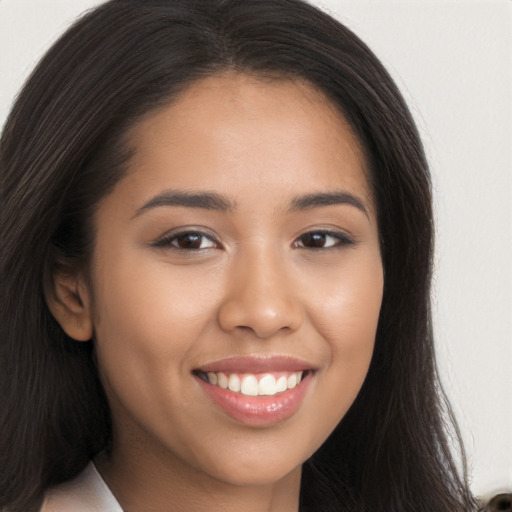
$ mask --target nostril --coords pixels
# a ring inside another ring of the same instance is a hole
[[[278,333],[283,334],[287,332],[296,331],[302,324],[304,316],[302,305],[296,302],[274,297],[255,298],[241,294],[240,296],[231,296],[219,307],[218,316],[218,322],[223,330],[240,334],[250,334],[261,339],[266,339]]]

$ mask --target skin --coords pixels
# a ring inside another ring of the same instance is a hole
[[[111,408],[114,430],[112,454],[97,463],[101,472],[125,511],[297,511],[302,463],[320,446],[352,404],[366,376],[372,354],[383,289],[383,277],[374,204],[359,143],[342,115],[317,91],[303,82],[284,80],[265,80],[242,74],[224,74],[197,81],[168,106],[140,121],[128,135],[135,150],[126,175],[100,204],[95,218],[96,244],[87,277],[80,272],[56,276],[54,292],[48,303],[68,335],[82,341],[94,336],[100,373]],[[211,362],[236,355],[288,355],[308,362],[315,370],[299,409],[289,419],[261,426],[247,425],[230,417],[206,396],[192,370]],[[231,207],[225,210],[158,204],[144,208],[155,196],[170,191],[220,194]],[[335,191],[350,195],[358,204],[303,205],[298,209],[296,198]],[[173,236],[186,230],[206,234],[196,240],[201,248],[194,250]],[[315,232],[316,247],[305,234]]]

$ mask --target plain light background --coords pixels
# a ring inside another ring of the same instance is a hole
[[[313,0],[356,32],[377,54],[397,81],[419,125],[430,161],[434,184],[437,238],[434,306],[436,339],[441,376],[458,418],[468,454],[474,492],[483,496],[512,488],[512,196],[512,2],[508,0]],[[0,126],[4,121],[14,97],[40,56],[79,13],[103,2],[99,0],[0,0]]]

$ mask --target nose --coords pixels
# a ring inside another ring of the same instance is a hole
[[[297,288],[286,270],[285,265],[279,255],[268,250],[265,254],[259,253],[249,258],[240,258],[233,266],[229,276],[228,290],[218,311],[218,321],[222,329],[229,332],[251,332],[258,338],[263,339],[268,338],[280,332],[287,333],[297,331],[304,322],[304,308],[298,296]]]

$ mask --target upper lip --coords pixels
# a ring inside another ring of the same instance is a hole
[[[254,355],[252,356],[239,356],[222,359],[201,366],[195,369],[205,373],[212,372],[258,373],[284,371],[302,371],[315,369],[311,364],[303,360],[294,357],[278,355]]]

